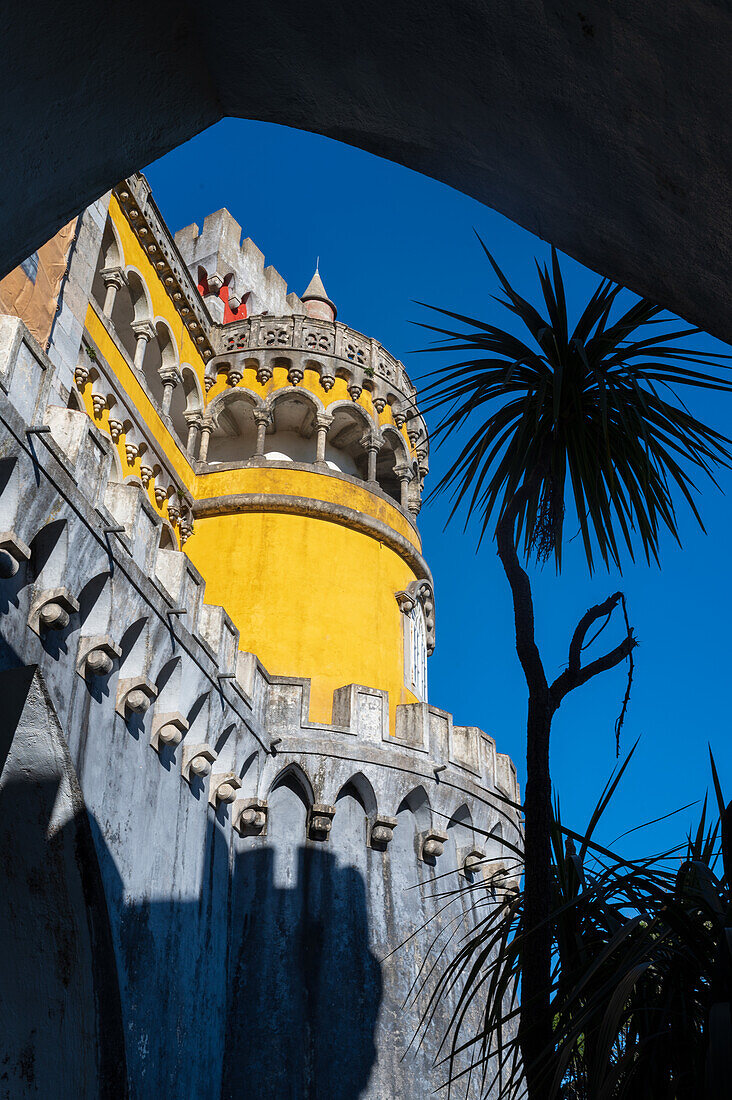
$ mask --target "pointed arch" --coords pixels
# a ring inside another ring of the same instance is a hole
[[[426,791],[422,785],[418,785],[409,792],[402,800],[397,810],[397,816],[408,811],[413,815],[417,829],[422,832],[432,827],[432,811],[430,801]]]
[[[371,819],[377,814],[377,802],[373,786],[362,772],[357,772],[342,786],[336,797],[335,802],[350,793],[362,807],[367,817]]]
[[[315,802],[313,787],[303,768],[298,763],[290,763],[276,776],[269,788],[268,797],[281,787],[286,787],[296,793],[308,810]]]

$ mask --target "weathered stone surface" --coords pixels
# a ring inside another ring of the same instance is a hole
[[[518,798],[514,768],[481,731],[454,727],[450,714],[423,703],[397,708],[397,738],[389,735],[387,694],[365,685],[345,684],[335,693],[333,725],[308,722],[310,681],[270,675],[253,654],[238,653],[238,635],[225,611],[206,605],[204,581],[182,552],[160,548],[162,520],[138,503],[144,492],[133,484],[119,485],[108,442],[84,413],[55,408],[50,363],[25,331],[0,322],[0,375],[10,391],[0,406],[0,523],[18,548],[15,571],[0,580],[0,849],[4,862],[0,923],[6,964],[0,969],[0,1007],[5,1021],[0,1054],[14,1096],[236,1097],[245,1092],[278,1100],[309,1096],[334,1100],[421,1100],[440,1083],[432,1064],[440,1034],[438,1024],[422,1049],[403,1060],[424,1003],[408,999],[432,938],[452,917],[434,897],[437,875],[465,882],[478,853],[505,858],[500,836],[517,836],[494,785]],[[28,624],[50,600],[69,615],[49,630]],[[52,430],[31,434],[17,403]],[[18,369],[30,356],[38,371]]]

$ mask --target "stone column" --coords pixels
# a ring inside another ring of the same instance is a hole
[[[257,437],[255,451],[255,457],[264,457],[265,440],[267,428],[271,422],[271,415],[268,409],[255,409],[253,413],[254,418],[257,425]]]
[[[409,510],[409,485],[412,475],[412,471],[408,465],[395,465],[394,472],[400,483],[400,505],[403,511]]]
[[[361,440],[361,446],[366,450],[368,455],[367,480],[370,483],[377,483],[376,472],[377,455],[382,442],[379,436],[373,432],[368,432]]]
[[[148,320],[132,322],[131,327],[136,339],[136,346],[134,358],[134,365],[141,370],[147,344],[151,339],[155,338],[156,334],[152,325]]]
[[[186,444],[187,451],[192,457],[195,453],[196,446],[201,426],[202,418],[201,413],[197,412],[184,413],[184,418],[188,426],[188,432]]]
[[[213,429],[213,422],[209,420],[203,419],[200,426],[200,435],[201,439],[198,458],[200,462],[206,463],[211,433]]]
[[[101,274],[106,290],[103,312],[107,318],[111,318],[117,292],[124,286],[126,281],[124,273],[120,267],[102,269]]]
[[[177,371],[173,368],[161,368],[158,372],[160,378],[163,385],[162,412],[165,416],[169,414],[173,392],[180,379]]]
[[[316,465],[325,465],[325,451],[327,435],[329,429],[333,421],[332,415],[325,413],[317,413],[315,420],[317,434]]]

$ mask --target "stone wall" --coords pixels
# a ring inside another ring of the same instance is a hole
[[[517,835],[503,796],[518,799],[515,769],[481,730],[455,726],[450,715],[428,704],[399,707],[396,737],[389,737],[386,693],[356,684],[337,690],[331,727],[307,722],[309,681],[270,676],[254,655],[238,651],[238,633],[223,609],[206,604],[204,581],[183,552],[161,548],[162,521],[137,485],[117,482],[111,442],[84,413],[54,405],[53,366],[16,318],[0,319],[0,663],[3,692],[0,816],[8,884],[0,911],[6,955],[20,962],[0,976],[0,1002],[5,1020],[5,1095],[152,1096],[415,1100],[431,1093],[441,1078],[431,1067],[440,1036],[439,1020],[424,1048],[403,1058],[421,1013],[410,997],[433,938],[472,918],[461,897],[440,914],[446,874],[484,904],[500,903],[501,889],[489,874],[511,858],[500,841]]]

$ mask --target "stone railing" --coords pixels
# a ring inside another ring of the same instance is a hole
[[[339,322],[330,322],[301,315],[285,317],[266,316],[257,316],[216,327],[212,332],[212,342],[218,356],[241,352],[278,352],[299,351],[317,361],[326,357],[342,361],[347,370],[362,372],[364,377],[378,380],[387,390],[386,396],[393,400],[404,401],[414,398],[416,391],[409,379],[403,364],[386,351],[379,342],[360,333]]]

